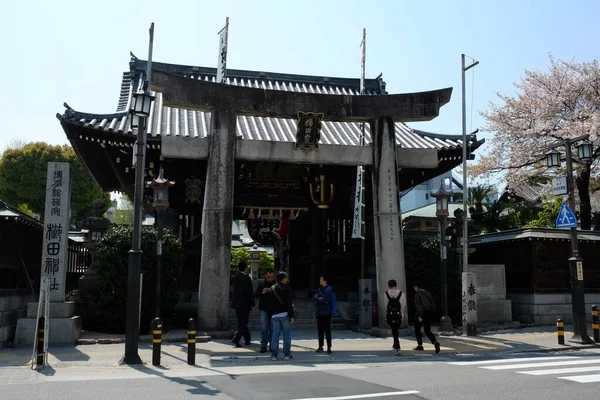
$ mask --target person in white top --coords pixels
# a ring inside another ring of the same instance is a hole
[[[386,292],[386,296],[388,300],[386,319],[391,328],[393,337],[393,348],[396,355],[400,355],[399,330],[400,324],[401,326],[403,316],[407,314],[407,302],[405,294],[401,290],[397,288],[397,281],[392,279],[388,281],[388,289]]]

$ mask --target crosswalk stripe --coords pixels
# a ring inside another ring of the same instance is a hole
[[[511,363],[525,361],[534,361],[541,360],[539,361],[559,360],[574,359],[578,359],[581,357],[569,356],[559,356],[555,357],[541,357],[521,358],[501,359],[497,360],[475,361],[451,362],[448,364],[460,366],[475,365],[500,364],[503,363]]]
[[[576,376],[562,377],[558,377],[558,379],[568,380],[580,383],[585,383],[600,382],[600,374],[596,374],[594,375],[586,375]]]
[[[497,370],[507,370],[512,369],[531,368],[551,367],[560,366],[577,365],[594,364],[600,364],[600,359],[596,359],[594,360],[579,360],[571,361],[549,362],[540,363],[518,364],[491,366],[481,367],[482,369]]]
[[[550,369],[545,370],[523,371],[517,371],[517,373],[522,374],[538,376],[545,375],[567,374],[572,373],[590,372],[595,371],[600,371],[600,366],[595,366],[591,367],[568,368]]]

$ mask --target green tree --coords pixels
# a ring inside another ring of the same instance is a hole
[[[47,162],[69,162],[71,166],[72,177],[71,200],[71,208],[73,215],[78,218],[91,214],[93,201],[99,198],[106,199],[107,203],[110,199],[90,176],[87,170],[78,159],[73,149],[67,145],[50,145],[44,142],[36,142],[5,150],[0,159],[0,199],[22,210],[28,210],[32,213],[37,213],[43,216],[45,203],[47,168]]]
[[[543,206],[537,215],[537,218],[531,220],[525,227],[530,228],[555,228],[555,220],[558,215],[559,210],[561,205],[561,201],[560,197],[551,196],[544,198]]]
[[[69,294],[69,299],[75,301],[77,311],[83,320],[83,329],[107,332],[121,333],[125,331],[127,290],[128,253],[131,247],[133,227],[125,225],[113,225],[101,238],[98,244],[98,283],[97,292],[93,295],[83,291],[74,291]],[[165,229],[163,239],[163,266],[161,280],[161,318],[170,326],[173,322],[175,308],[179,300],[184,256],[179,238],[170,229]],[[143,227],[141,240],[142,260],[141,271],[143,275],[142,288],[141,321],[140,329],[142,333],[146,333],[155,315],[156,255],[156,229],[149,227]]]
[[[237,271],[237,265],[242,261],[246,262],[250,267],[250,255],[249,248],[245,247],[238,248],[231,248],[231,261],[232,271]],[[274,269],[274,256],[264,252],[260,254],[259,273],[261,276],[269,269]]]

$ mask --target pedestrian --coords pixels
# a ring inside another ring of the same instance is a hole
[[[388,289],[386,292],[386,296],[388,300],[387,308],[386,321],[391,327],[393,339],[393,348],[395,351],[395,355],[400,355],[399,328],[402,322],[403,315],[406,315],[407,305],[406,296],[397,286],[397,281],[393,279],[388,281]]]
[[[238,324],[237,330],[234,335],[232,342],[236,347],[241,347],[240,340],[243,336],[246,345],[251,345],[251,336],[248,327],[249,317],[250,311],[255,307],[255,302],[251,278],[247,275],[247,264],[242,261],[238,264],[238,270],[233,279],[233,297],[231,307],[235,310]]]
[[[431,293],[421,287],[421,283],[415,282],[412,286],[415,292],[415,296],[414,300],[415,304],[415,314],[416,319],[414,324],[415,334],[418,346],[413,349],[417,351],[422,351],[424,350],[423,346],[421,328],[422,326],[426,335],[434,346],[436,354],[440,352],[440,345],[435,336],[431,330],[431,322],[436,309],[435,302]]]
[[[261,342],[260,353],[265,353],[270,350],[270,343],[272,335],[271,315],[272,305],[272,300],[273,296],[269,294],[269,288],[275,284],[274,269],[270,269],[265,272],[264,281],[258,284],[255,294],[255,298],[259,299],[258,306],[260,314],[261,330]]]
[[[267,290],[274,296],[272,315],[271,319],[272,323],[271,354],[271,360],[277,360],[279,348],[279,338],[282,333],[283,336],[283,351],[285,360],[290,360],[294,358],[291,352],[291,340],[292,326],[295,322],[291,291],[287,285],[288,281],[286,272],[278,272],[276,276],[277,283]]]
[[[332,355],[332,344],[331,321],[333,315],[337,314],[337,306],[336,297],[331,286],[328,283],[329,279],[326,275],[322,275],[319,280],[320,286],[313,298],[316,300],[315,312],[317,320],[318,336],[318,348],[315,352],[319,353],[323,352],[324,338],[326,338],[327,344],[327,353]]]

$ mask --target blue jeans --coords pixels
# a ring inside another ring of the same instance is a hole
[[[273,328],[273,332],[271,342],[271,353],[273,357],[277,357],[279,348],[279,338],[281,333],[283,332],[283,352],[285,356],[291,355],[291,333],[292,329],[289,316],[277,318],[272,318]]]
[[[271,340],[272,334],[271,321],[270,314],[267,312],[262,310],[260,311],[261,331],[261,348],[266,349],[268,344]]]

